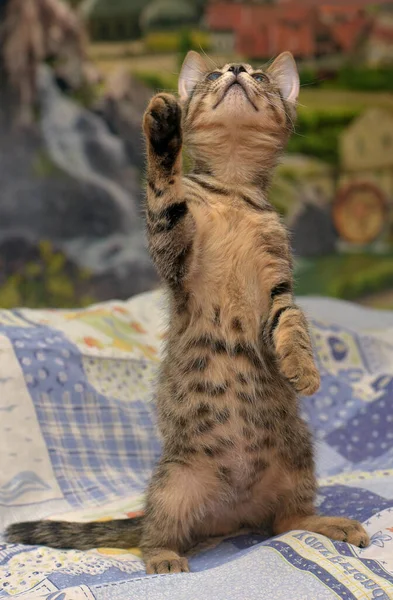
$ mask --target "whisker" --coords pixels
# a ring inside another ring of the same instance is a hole
[[[290,122],[292,127],[287,127],[287,130],[301,137],[306,137],[296,132],[296,125],[292,118],[291,118],[289,114],[287,114],[287,116]],[[273,94],[266,92],[267,100],[269,104],[277,109],[283,109],[283,106],[277,104],[270,99],[269,96],[275,98]]]
[[[272,58],[270,59],[260,67],[259,66],[260,70],[264,71],[268,69],[273,63],[275,59],[276,58]]]
[[[271,99],[272,97],[275,101],[277,99],[276,95],[273,94],[269,92],[266,92],[266,96],[268,97],[268,102],[269,102],[271,106],[273,106],[278,109],[282,111],[284,111],[284,109],[283,104],[272,101]]]
[[[307,108],[307,106],[299,102],[297,102],[297,106],[299,106],[303,108]],[[289,114],[288,117],[292,124],[295,131],[295,125],[293,121],[290,116]],[[274,98],[275,96],[269,92],[266,92],[266,95],[268,95]],[[283,107],[276,104],[273,105],[277,108],[281,108]],[[272,106],[273,104],[270,99],[269,101]]]
[[[215,68],[216,69],[218,70],[219,68],[217,64],[215,62],[206,52],[202,47],[200,43],[198,44],[201,51],[204,55],[211,63]]]
[[[326,77],[321,77],[306,83],[301,84],[300,87],[312,86],[318,83],[324,82],[330,80]]]

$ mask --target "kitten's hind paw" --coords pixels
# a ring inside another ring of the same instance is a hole
[[[160,553],[153,556],[146,561],[146,574],[165,574],[184,573],[189,572],[189,568],[187,559],[179,556],[175,553],[171,551],[163,551]]]

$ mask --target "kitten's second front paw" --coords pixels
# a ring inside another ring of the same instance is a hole
[[[177,155],[181,147],[181,109],[175,97],[169,94],[160,93],[153,97],[148,106],[144,116],[143,126],[146,137],[157,155],[161,156],[166,155]]]
[[[299,377],[295,378],[293,384],[295,388],[298,393],[304,396],[310,396],[314,394],[319,390],[321,382],[319,373],[314,364],[311,368],[305,367]]]
[[[284,353],[280,359],[280,353],[279,355],[280,369],[282,373],[291,383],[297,392],[304,396],[310,396],[317,392],[320,386],[320,375],[316,367],[312,358],[309,354],[298,349],[293,349],[293,351]]]

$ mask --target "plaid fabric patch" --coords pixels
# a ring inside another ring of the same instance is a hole
[[[80,352],[62,333],[43,326],[36,326],[25,329],[7,326],[2,329],[12,342],[36,410],[37,416],[57,480],[66,500],[73,506],[94,506],[118,497],[139,493],[144,490],[160,453],[160,445],[155,427],[154,404],[150,398],[136,398],[131,402],[98,393],[86,377]],[[129,372],[135,374],[135,369],[145,369],[144,361],[133,361]]]

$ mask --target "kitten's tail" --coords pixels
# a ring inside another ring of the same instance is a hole
[[[79,523],[62,521],[53,521],[49,520],[17,523],[8,527],[5,536],[7,542],[30,545],[41,545],[61,549],[69,549],[86,550],[101,547],[124,548],[128,549],[138,546],[141,538],[143,517],[137,517],[130,519],[124,519],[102,522]]]

